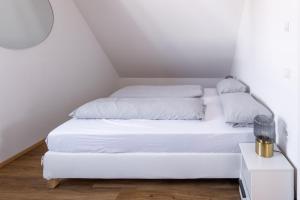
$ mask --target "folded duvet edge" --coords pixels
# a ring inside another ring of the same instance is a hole
[[[71,113],[70,116],[77,119],[137,119],[160,120],[203,120],[205,116],[205,106],[202,98],[102,98],[90,102],[80,107]]]

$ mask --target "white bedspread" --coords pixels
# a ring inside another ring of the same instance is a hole
[[[215,89],[205,89],[204,101],[207,106],[205,121],[193,120],[100,120],[93,120],[71,119],[54,130],[48,135],[47,142],[49,151],[56,152],[83,153],[83,152],[96,153],[118,153],[141,152],[195,152],[199,153],[203,152],[212,153],[234,153],[239,152],[238,144],[244,142],[254,142],[253,130],[250,128],[233,128],[225,123],[220,102]]]

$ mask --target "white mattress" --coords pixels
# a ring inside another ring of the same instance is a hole
[[[252,128],[234,128],[225,123],[221,105],[215,89],[205,89],[204,97],[204,101],[207,106],[205,121],[193,120],[100,120],[92,120],[72,119],[63,124],[51,132],[47,138],[47,142],[49,151],[54,152],[81,153],[119,153],[142,152],[149,152],[188,153],[235,153],[239,152],[239,143],[255,142]]]

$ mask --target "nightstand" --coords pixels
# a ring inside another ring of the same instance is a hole
[[[242,199],[251,200],[294,200],[294,169],[285,157],[279,152],[274,152],[274,156],[271,158],[267,158],[259,157],[255,152],[255,143],[246,143],[244,144],[240,144],[240,148],[242,157],[241,162],[240,189]]]

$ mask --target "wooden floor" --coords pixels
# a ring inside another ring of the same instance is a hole
[[[3,200],[58,200],[58,199],[65,200],[235,200],[239,199],[238,184],[236,180],[176,180],[155,180],[149,181],[145,180],[65,180],[56,190],[47,190],[46,183],[42,178],[41,157],[46,150],[46,146],[41,146],[10,164],[0,170],[0,199]]]

